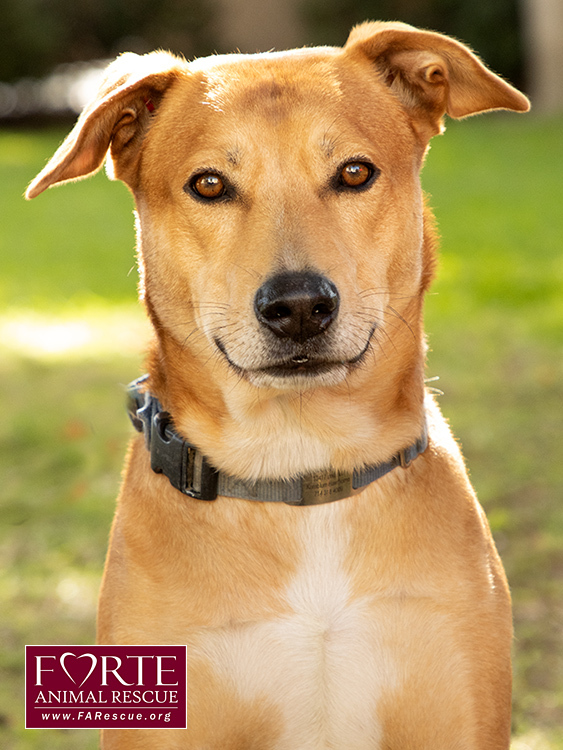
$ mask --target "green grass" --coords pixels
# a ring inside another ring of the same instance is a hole
[[[2,272],[0,276],[0,304],[24,307],[56,308],[101,300],[112,302],[134,299],[137,279],[134,260],[133,201],[121,183],[108,181],[103,173],[70,189],[62,187],[46,192],[40,198],[26,204],[20,198],[37,169],[42,167],[65,135],[61,130],[43,133],[2,132],[0,159],[3,179],[0,183],[0,204],[2,208]]]
[[[135,317],[143,317],[135,302],[134,239],[131,198],[121,184],[108,182],[103,174],[70,189],[53,190],[28,204],[21,197],[26,185],[60,142],[63,132],[33,133],[0,133],[0,201],[2,208],[0,299],[0,371],[3,383],[3,417],[0,423],[0,473],[2,477],[0,531],[0,746],[12,750],[27,748],[82,749],[98,747],[96,730],[25,730],[23,716],[23,645],[38,643],[94,643],[96,598],[129,429],[123,408],[125,384],[139,373],[141,347]],[[64,347],[65,323],[90,324],[99,335],[76,350]],[[52,348],[47,337],[54,336]]]
[[[512,588],[515,623],[515,727],[518,732],[544,731],[556,747],[563,747],[563,473],[561,445],[563,390],[563,213],[559,207],[563,199],[561,119],[541,121],[531,117],[502,116],[449,125],[446,135],[434,142],[424,174],[424,187],[431,192],[442,235],[441,273],[427,304],[427,325],[432,349],[428,375],[440,375],[441,405],[462,442],[473,482],[491,522]]]
[[[23,645],[27,643],[91,643],[94,638],[95,601],[129,427],[123,410],[123,384],[141,372],[142,335],[135,300],[132,201],[124,187],[99,176],[75,186],[56,188],[29,204],[20,199],[26,185],[55,148],[64,133],[0,132],[0,201],[2,208],[0,295],[0,370],[3,386],[3,413],[0,422],[0,475],[2,479],[0,522],[0,746],[11,749],[44,747],[79,750],[96,747],[95,731],[23,730]],[[427,301],[426,321],[430,345],[428,376],[440,375],[441,405],[462,443],[474,483],[490,519],[512,586],[516,630],[514,720],[515,750],[563,750],[563,462],[560,455],[563,394],[563,203],[563,120],[513,116],[491,116],[449,125],[445,136],[435,139],[423,174],[424,188],[431,193],[443,240],[439,277]],[[70,346],[77,335],[81,346]]]

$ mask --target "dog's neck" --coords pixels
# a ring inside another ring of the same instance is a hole
[[[149,376],[144,376],[128,385],[128,412],[134,426],[144,437],[153,471],[166,476],[174,488],[184,494],[199,500],[208,501],[216,499],[219,495],[263,502],[283,502],[290,505],[317,505],[351,497],[399,467],[406,469],[428,446],[428,424],[425,416],[423,429],[416,442],[404,447],[388,461],[357,468],[352,471],[338,471],[331,467],[323,471],[306,474],[290,475],[278,480],[248,480],[239,474],[231,475],[218,471],[198,447],[182,437],[174,428],[170,414],[163,410],[161,404],[150,391]]]
[[[340,385],[302,391],[280,391],[268,388],[257,388],[243,380],[225,364],[212,359],[195,358],[171,337],[164,334],[159,336],[149,361],[150,387],[165,409],[171,413],[177,432],[194,444],[222,471],[251,480],[281,479],[323,470],[351,471],[359,466],[383,463],[418,439],[423,430],[424,418],[423,348],[422,337],[410,335],[409,352],[403,354],[405,362],[382,361],[379,367],[367,366],[354,372]],[[406,361],[415,362],[415,366],[405,367]],[[399,349],[393,357],[399,359]],[[221,369],[221,378],[215,377]]]

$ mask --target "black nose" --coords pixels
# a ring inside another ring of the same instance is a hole
[[[301,343],[324,332],[337,317],[339,305],[339,294],[334,284],[324,276],[310,271],[304,272],[285,272],[273,276],[258,289],[254,302],[255,313],[258,320],[280,338],[289,338],[297,343]]]

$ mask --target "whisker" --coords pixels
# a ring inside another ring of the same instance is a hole
[[[378,329],[377,333],[379,333],[385,336],[387,342],[393,347],[395,351],[397,351],[394,340],[392,338],[387,330],[383,328],[379,329]]]
[[[197,328],[194,329],[186,336],[181,345],[184,350],[188,347],[188,342],[193,336],[197,334],[197,336],[189,343],[193,344],[196,343],[201,339],[205,337],[204,332]]]
[[[232,265],[238,268],[252,276],[257,279],[261,279],[261,275],[254,269],[248,268],[237,263],[233,261],[231,264]]]
[[[401,321],[402,321],[409,330],[414,338],[416,338],[415,334],[412,328],[406,319],[392,307],[388,304],[388,309]]]
[[[409,295],[393,294],[389,294],[385,291],[380,292],[376,291],[366,291],[368,292],[363,292],[358,295],[362,300],[370,297],[383,296],[387,296],[394,301],[400,301],[416,299],[417,295]]]

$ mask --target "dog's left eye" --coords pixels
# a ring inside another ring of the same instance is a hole
[[[197,175],[190,181],[189,186],[194,193],[203,198],[210,200],[216,199],[222,197],[226,191],[226,187],[224,181],[218,174],[212,173],[205,173]]]
[[[370,182],[376,171],[375,167],[368,163],[357,161],[353,161],[344,165],[341,170],[338,177],[338,181],[341,186],[352,188],[357,188],[365,186]]]

